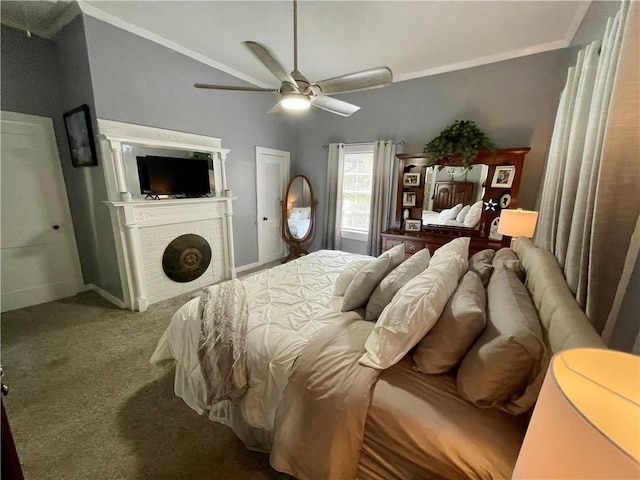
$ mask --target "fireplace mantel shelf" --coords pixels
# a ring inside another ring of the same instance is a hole
[[[217,197],[187,198],[177,199],[164,199],[156,200],[134,199],[128,202],[122,201],[104,201],[105,204],[117,207],[129,206],[138,207],[153,207],[157,206],[158,207],[172,205],[177,205],[181,206],[216,202],[221,202],[231,200],[236,200],[240,197],[235,196],[233,197],[221,196]]]

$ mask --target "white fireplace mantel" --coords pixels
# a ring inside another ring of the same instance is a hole
[[[221,139],[99,119],[98,118],[99,137],[108,193],[108,201],[117,253],[125,307],[143,312],[150,304],[224,280],[235,278],[232,219],[233,211],[232,201],[236,198],[221,196],[226,189],[225,160],[229,150],[221,148]],[[125,173],[133,171],[124,162],[136,160],[127,156],[127,149],[139,146],[167,150],[182,150],[209,153],[213,161],[213,165],[216,196],[200,198],[145,200],[136,192],[130,192],[128,186],[132,183]],[[193,281],[181,283],[169,279],[162,270],[162,256],[167,245],[178,236],[190,233],[203,237],[211,247],[211,263],[203,275]]]

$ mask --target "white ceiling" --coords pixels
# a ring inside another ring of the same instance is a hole
[[[301,0],[298,5],[299,69],[310,80],[315,81],[379,66],[389,66],[394,74],[394,82],[493,62],[565,47],[570,43],[589,5],[588,1],[323,1]],[[293,69],[293,49],[292,2],[272,1],[105,1],[83,0],[78,4],[85,13],[160,43],[259,86],[279,87],[279,83],[240,43],[245,40],[253,40],[267,46],[288,70]],[[46,1],[17,2],[2,0],[2,23],[25,29],[25,19],[34,33],[51,36],[78,11],[66,2]],[[205,77],[193,81],[208,82]]]

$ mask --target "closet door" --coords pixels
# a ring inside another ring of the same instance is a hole
[[[270,149],[260,147],[256,147],[257,208],[258,242],[259,263],[264,264],[286,256],[285,244],[282,238],[282,205],[280,201],[284,200],[285,192],[289,177],[289,166],[290,156],[289,152]]]
[[[63,176],[51,119],[9,112],[1,112],[1,171],[1,227],[2,231],[1,260],[1,311],[6,311],[46,302],[75,295],[81,289],[82,277],[75,238]]]

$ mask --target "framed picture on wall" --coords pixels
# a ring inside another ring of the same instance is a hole
[[[492,188],[511,188],[514,179],[515,173],[515,166],[496,166],[491,185]]]
[[[409,207],[416,206],[416,193],[414,192],[403,192],[403,202],[402,206],[405,207]]]
[[[74,167],[97,166],[97,157],[88,105],[85,104],[70,111],[63,114],[64,121],[73,165]]]
[[[420,173],[404,173],[403,180],[403,185],[406,186],[411,186],[416,187],[420,185]]]

